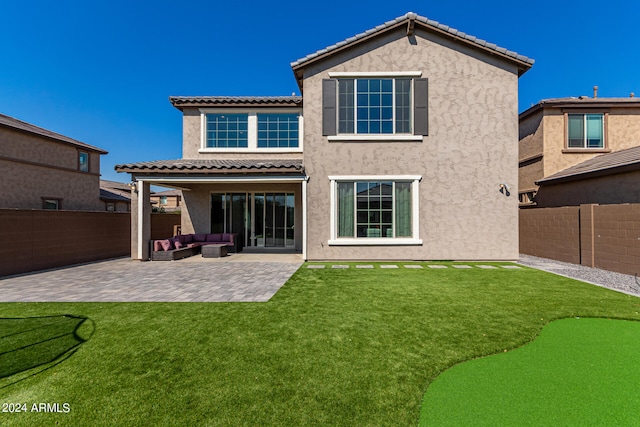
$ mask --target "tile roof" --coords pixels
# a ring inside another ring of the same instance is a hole
[[[600,155],[546,177],[536,182],[536,184],[558,184],[564,182],[573,181],[585,178],[590,178],[635,170],[640,169],[640,146]]]
[[[138,173],[150,172],[153,173],[176,173],[176,172],[188,174],[201,173],[235,173],[258,172],[295,172],[302,173],[305,171],[301,159],[280,159],[268,160],[246,159],[236,160],[204,159],[179,159],[177,160],[165,160],[124,164],[119,164],[115,166],[115,170],[119,172]]]
[[[206,96],[172,96],[168,98],[175,108],[188,107],[225,106],[229,105],[234,106],[267,106],[271,107],[275,106],[298,107],[302,105],[302,97],[298,96]]]
[[[0,114],[0,126],[3,126],[41,136],[63,143],[72,145],[89,150],[97,152],[101,154],[107,154],[108,152],[102,149],[51,131],[14,118],[6,115]]]
[[[640,108],[640,98],[632,97],[611,97],[607,98],[601,97],[596,98],[583,96],[577,97],[569,97],[544,99],[519,114],[519,118],[521,119],[535,112],[544,108],[591,108],[630,107]]]
[[[513,60],[521,64],[521,75],[534,64],[534,60],[525,56],[496,45],[443,24],[412,12],[409,12],[404,15],[351,37],[301,58],[291,63],[291,67],[295,70],[300,67],[306,64],[333,52],[345,48],[396,27],[402,25],[407,22],[414,21],[416,25],[420,25],[424,28],[437,31],[446,35],[482,49],[487,50]]]
[[[100,191],[100,199],[104,201],[114,201],[131,202],[130,197],[125,196],[121,194],[116,193],[107,189],[101,188]]]

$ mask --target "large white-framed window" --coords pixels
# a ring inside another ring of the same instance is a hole
[[[262,110],[238,109],[228,110],[208,109],[201,109],[201,125],[202,131],[200,152],[252,152],[256,153],[273,152],[302,152],[303,146],[303,117],[300,109],[266,109]]]
[[[323,80],[323,135],[327,136],[329,141],[377,141],[386,140],[409,141],[421,141],[428,133],[428,79],[421,78],[422,72],[418,71],[406,72],[329,72],[330,79]]]
[[[329,177],[331,189],[330,200],[331,215],[330,220],[331,235],[329,245],[417,245],[423,243],[419,238],[419,183],[422,177],[413,175],[381,176],[333,176]]]

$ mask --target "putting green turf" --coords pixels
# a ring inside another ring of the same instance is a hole
[[[421,426],[503,425],[622,426],[640,425],[640,322],[602,319],[574,319],[557,320],[544,327],[539,337],[531,343],[515,350],[459,364],[441,374],[429,387],[425,396],[421,416]]]

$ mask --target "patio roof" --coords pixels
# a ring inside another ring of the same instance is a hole
[[[221,174],[272,173],[294,173],[299,174],[304,173],[304,167],[301,159],[276,159],[272,160],[256,159],[235,159],[231,160],[209,159],[180,159],[176,160],[164,160],[123,164],[119,164],[114,167],[117,172],[136,173],[147,173],[169,175],[182,174],[217,175]]]

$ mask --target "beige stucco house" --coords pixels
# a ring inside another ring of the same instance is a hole
[[[104,150],[51,131],[33,125],[5,115],[0,114],[0,208],[78,210],[103,210],[104,206],[99,199],[100,189],[100,155],[108,153]]]
[[[630,164],[634,161],[636,150],[631,150],[621,154],[614,153],[640,146],[640,99],[634,97],[622,98],[598,98],[596,90],[593,97],[562,98],[544,100],[519,114],[520,133],[519,142],[519,197],[521,206],[537,206],[542,207],[572,205],[583,203],[621,203],[636,202],[638,190],[632,185],[620,185],[625,182],[634,182]]]
[[[302,97],[170,97],[171,103],[183,113],[183,156],[180,160],[142,162],[115,166],[118,171],[131,173],[138,186],[132,204],[132,257],[145,260],[149,255],[149,205],[138,200],[148,200],[151,183],[183,190],[182,232],[237,232],[246,250],[278,248],[301,252],[308,260],[419,260],[442,259],[465,260],[513,260],[518,258],[518,145],[518,78],[532,66],[533,60],[413,13],[400,17],[291,63]]]

